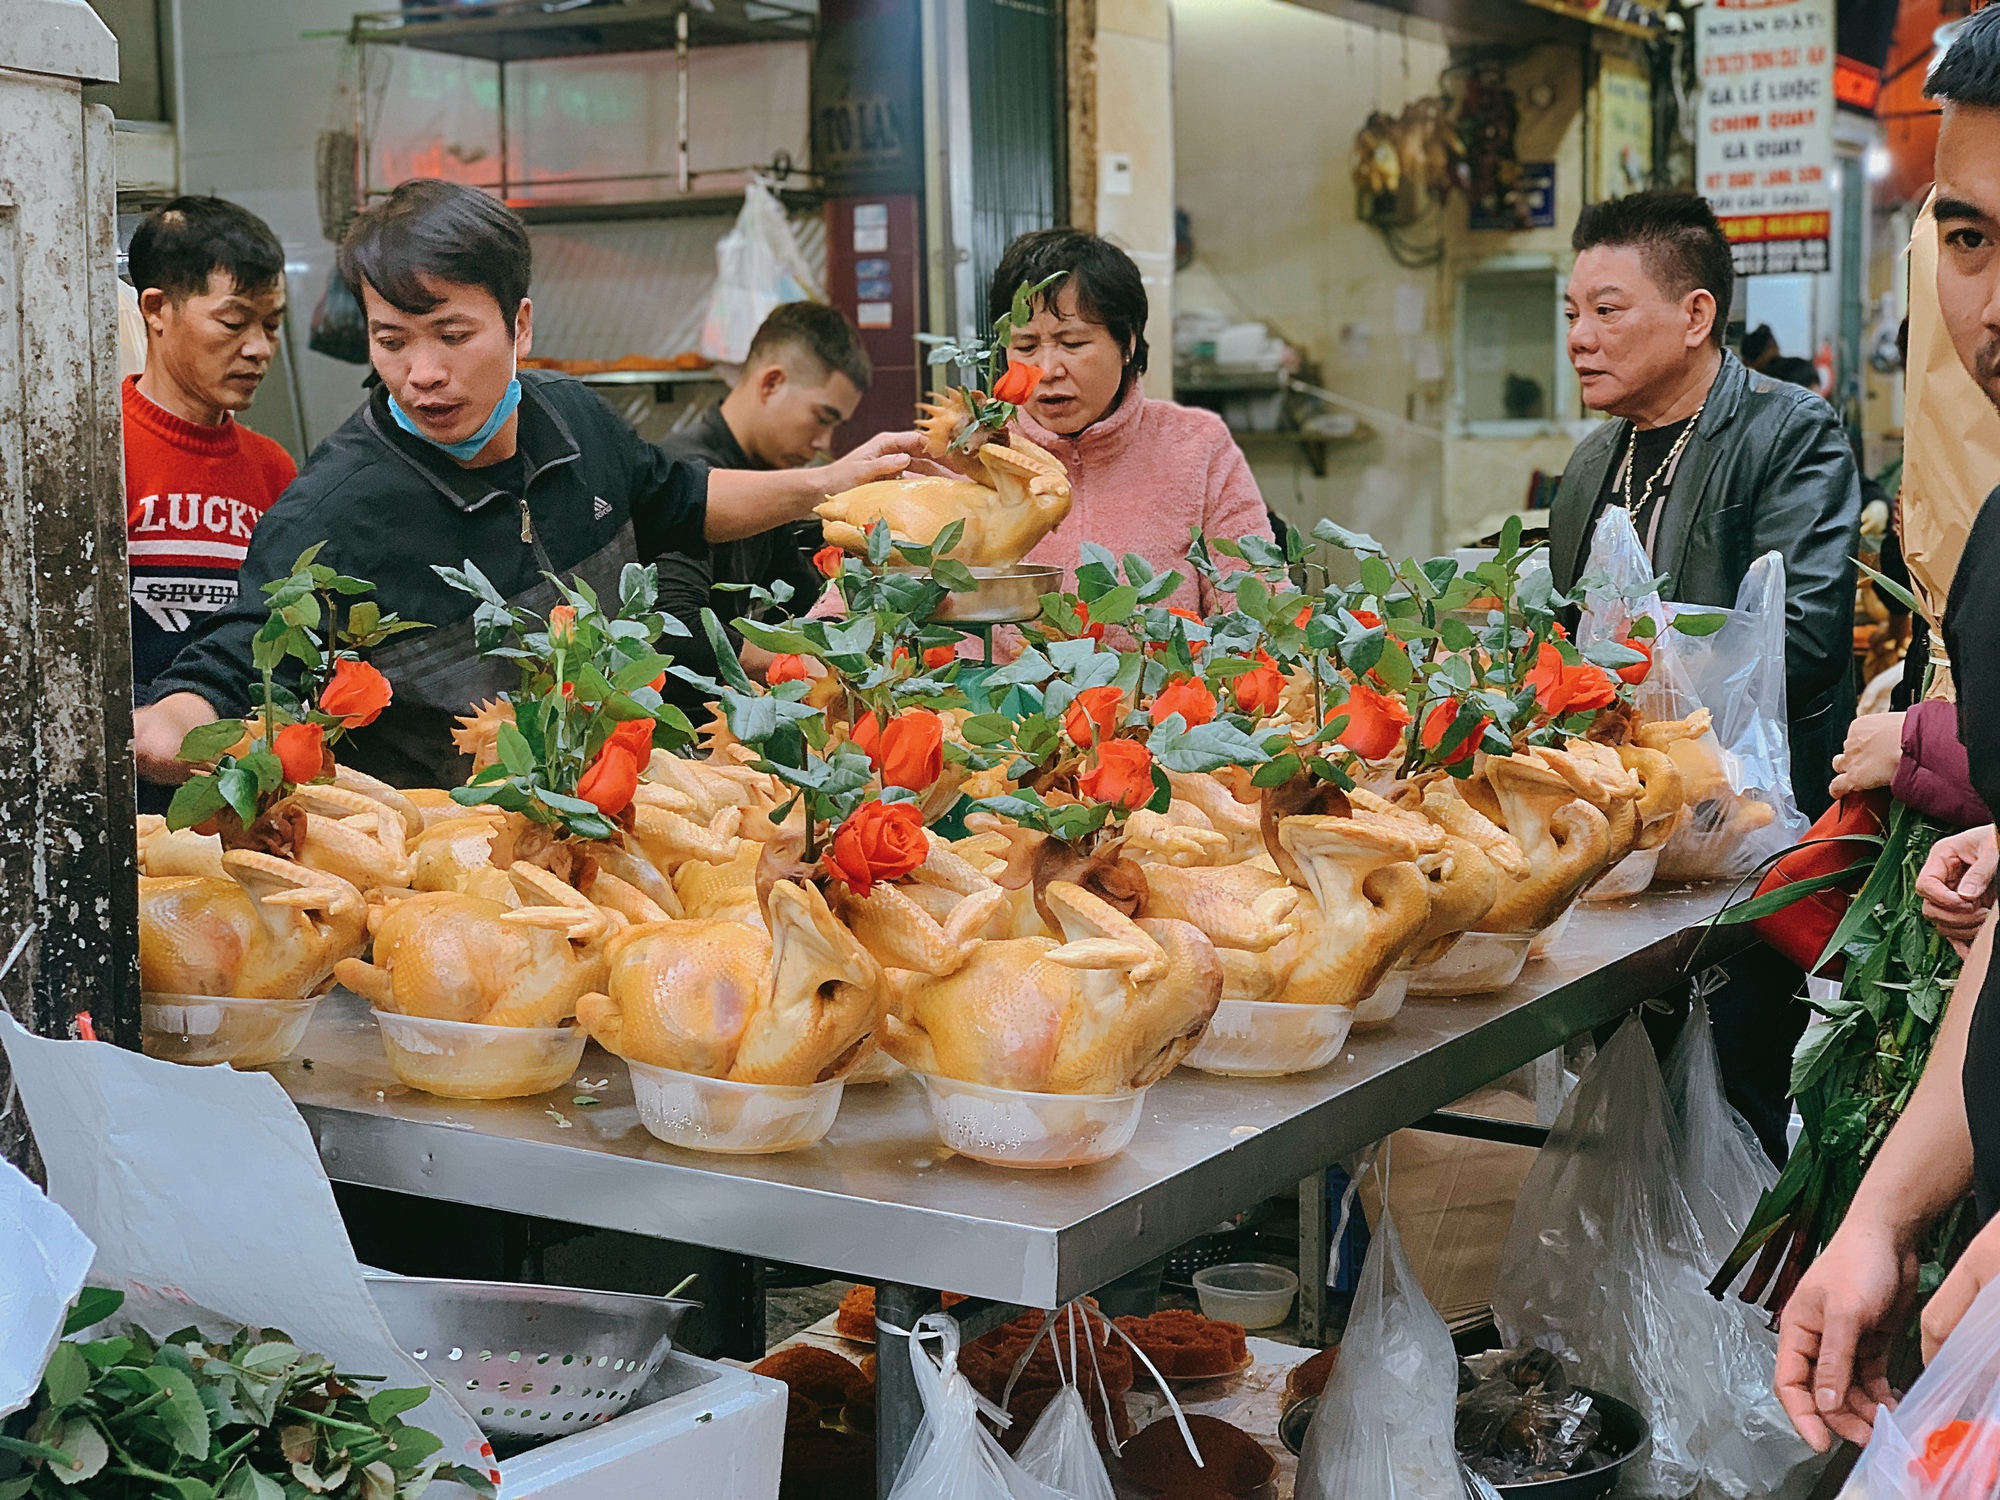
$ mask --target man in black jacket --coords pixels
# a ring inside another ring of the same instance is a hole
[[[1810,391],[1750,371],[1723,347],[1723,329],[1734,283],[1729,245],[1706,202],[1688,194],[1643,193],[1586,207],[1572,236],[1577,258],[1565,298],[1569,351],[1586,407],[1612,415],[1579,445],[1564,473],[1550,517],[1551,568],[1558,588],[1567,590],[1587,565],[1596,518],[1611,504],[1628,509],[1673,602],[1730,607],[1749,565],[1766,551],[1779,551],[1786,570],[1787,700],[1794,791],[1809,819],[1829,807],[1828,784],[1855,705],[1852,633],[1861,478],[1834,409]]]
[[[1645,193],[1586,207],[1572,236],[1577,257],[1565,298],[1569,349],[1586,407],[1612,415],[1579,445],[1563,476],[1550,517],[1551,570],[1558,588],[1567,591],[1587,565],[1596,520],[1610,505],[1625,507],[1673,602],[1730,607],[1752,561],[1775,549],[1785,560],[1787,704],[1795,797],[1809,818],[1828,808],[1833,755],[1841,748],[1856,699],[1851,641],[1861,484],[1850,446],[1832,407],[1813,393],[1750,371],[1721,345],[1733,285],[1730,247],[1707,203],[1687,194]],[[1761,944],[1729,963],[1730,984],[1709,999],[1726,1092],[1775,1160],[1785,1156],[1791,1052],[1808,1019],[1799,970]]]
[[[869,386],[873,370],[859,334],[835,307],[798,301],[776,307],[755,333],[742,373],[723,401],[703,414],[688,430],[669,435],[660,446],[673,457],[700,460],[713,468],[765,470],[806,467],[831,454],[834,431],[852,416]],[[710,677],[716,674],[714,654],[700,628],[699,611],[713,608],[749,674],[760,679],[771,654],[741,640],[732,623],[753,611],[748,590],[723,586],[787,584],[794,595],[785,607],[791,614],[805,614],[825,582],[810,560],[822,542],[820,523],[814,518],[757,535],[666,556],[661,563],[661,605],[690,627],[691,639],[676,644],[680,663]],[[664,694],[692,716],[702,701],[694,686],[671,678]]]
[[[453,718],[518,681],[511,664],[478,657],[471,622],[475,601],[445,585],[432,568],[471,560],[508,599],[541,614],[559,600],[545,574],[577,575],[611,598],[623,566],[801,521],[825,495],[900,472],[920,443],[915,433],[879,437],[839,462],[814,469],[752,475],[673,458],[641,440],[586,388],[564,377],[517,369],[531,347],[530,246],[521,221],[489,196],[452,183],[411,181],[357,219],[340,249],[340,269],[365,310],[377,386],[360,409],[310,456],[306,468],[264,517],[242,566],[239,602],[207,616],[155,684],[155,701],[134,716],[134,748],[142,778],[172,784],[190,771],[174,757],[188,729],[251,708],[252,638],[266,616],[262,584],[285,575],[307,545],[325,543],[318,560],[373,583],[380,608],[436,628],[399,637],[370,656],[394,687],[394,705],[342,745],[342,762],[398,785],[457,785],[471,768],[449,739]]]

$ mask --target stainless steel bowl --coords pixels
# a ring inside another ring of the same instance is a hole
[[[1061,569],[1040,565],[1017,564],[1008,568],[971,568],[979,587],[974,591],[948,594],[933,617],[936,622],[963,624],[998,624],[1027,622],[1040,617],[1042,595],[1061,590]]]
[[[518,1448],[568,1435],[619,1416],[669,1351],[679,1321],[698,1301],[544,1286],[370,1274],[367,1286],[397,1342],[463,1405],[496,1446]]]

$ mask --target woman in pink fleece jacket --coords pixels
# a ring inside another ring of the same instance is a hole
[[[994,320],[1009,310],[1016,288],[1065,273],[1036,303],[1033,320],[1013,331],[1008,351],[1011,364],[1036,366],[1043,375],[1014,423],[1022,436],[1053,453],[1067,468],[1075,499],[1066,521],[1028,553],[1027,562],[1062,567],[1065,587],[1073,590],[1082,541],[1096,542],[1118,557],[1137,553],[1159,574],[1178,568],[1190,581],[1167,602],[1207,614],[1229,603],[1195,575],[1185,560],[1192,527],[1210,538],[1271,537],[1268,514],[1247,463],[1217,414],[1144,396],[1140,379],[1147,366],[1147,298],[1141,274],[1129,256],[1102,238],[1069,229],[1051,229],[1020,236],[1009,246],[993,276],[989,303]]]

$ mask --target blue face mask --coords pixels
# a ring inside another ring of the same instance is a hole
[[[490,416],[475,434],[457,443],[441,443],[422,432],[409,415],[391,395],[388,404],[393,420],[402,430],[432,445],[462,463],[468,463],[484,449],[505,422],[519,407],[522,392],[521,385],[517,376],[512,379]]]

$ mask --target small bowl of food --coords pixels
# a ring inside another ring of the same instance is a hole
[[[579,1065],[587,1038],[581,1029],[571,1025],[549,1028],[516,1027],[443,1020],[378,1010],[374,1012],[392,1073],[405,1085],[445,1097],[488,1100],[533,1096],[559,1088]]]
[[[819,1142],[829,1130],[841,1106],[844,1078],[802,1086],[763,1085],[711,1078],[627,1059],[641,1123],[658,1139],[685,1149],[726,1154],[769,1154],[801,1149]]]
[[[1260,1262],[1234,1262],[1203,1268],[1191,1278],[1203,1314],[1211,1319],[1236,1323],[1247,1329],[1261,1329],[1281,1325],[1288,1315],[1299,1286],[1297,1274],[1284,1267]]]
[[[239,1069],[256,1069],[280,1062],[297,1048],[309,1023],[319,997],[283,998],[230,997],[151,992],[141,994],[142,1046],[147,1056],[187,1065],[226,1064]]]
[[[1183,1060],[1186,1066],[1223,1076],[1270,1077],[1315,1070],[1336,1059],[1356,1019],[1356,1011],[1345,1006],[1225,999],[1218,1005],[1199,1041]]]
[[[921,1075],[938,1139],[953,1152],[996,1165],[1032,1169],[1078,1166],[1103,1161],[1121,1152],[1132,1140],[1143,1112],[1146,1089],[1106,1095],[1054,1094],[1008,1090],[935,1075]]]

